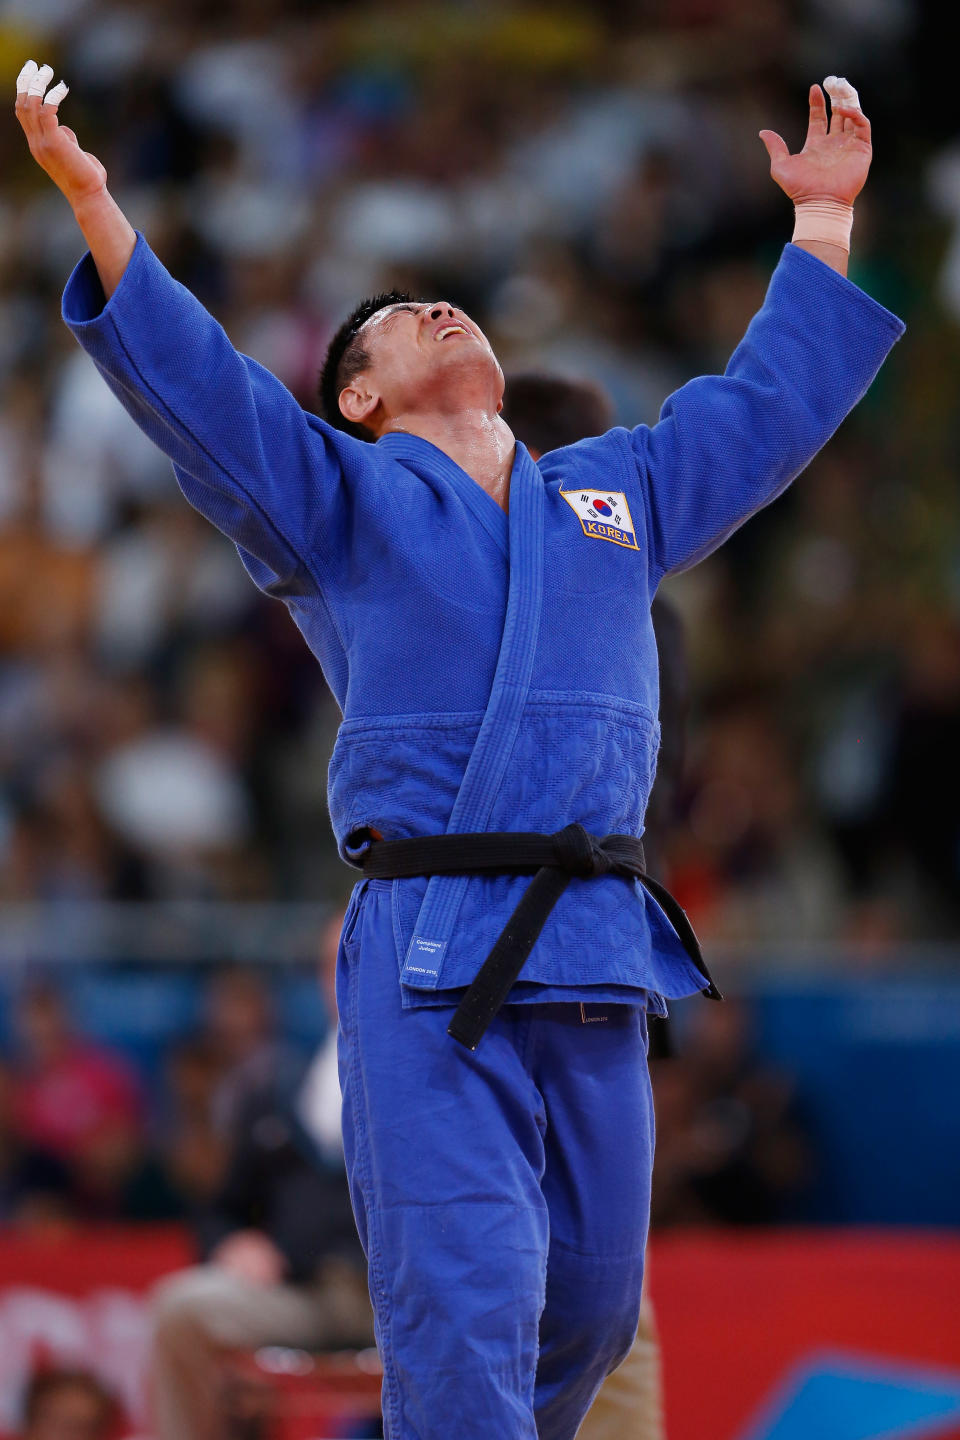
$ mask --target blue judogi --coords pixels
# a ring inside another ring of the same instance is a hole
[[[646,1062],[646,1014],[639,1004],[586,1008],[576,1004],[509,1005],[495,1018],[476,1052],[469,1052],[446,1036],[447,1012],[431,1007],[403,1010],[396,981],[396,954],[391,934],[391,881],[362,881],[348,911],[338,973],[345,1156],[369,1273],[383,1373],[385,1435],[409,1440],[570,1439],[604,1378],[625,1356],[635,1337],[640,1304],[653,1148],[653,1107]]]
[[[649,605],[662,576],[697,562],[794,479],[864,393],[903,325],[847,280],[794,246],[786,247],[762,306],[723,376],[696,379],[669,399],[656,426],[616,430],[533,461],[518,445],[508,515],[445,454],[423,439],[398,433],[366,446],[303,411],[273,375],[235,352],[220,327],[160,266],[141,237],[121,284],[107,305],[89,256],[75,270],[64,296],[64,317],[131,414],[172,459],[186,497],[234,540],[255,583],[284,600],[321,666],[344,714],[329,773],[330,813],[342,856],[357,860],[372,828],[388,839],[476,830],[555,831],[576,820],[593,834],[641,834],[659,744],[656,654]],[[639,1143],[642,1178],[626,1185],[634,1228],[629,1238],[599,1216],[616,1202],[602,1154],[622,1156],[624,1133],[638,1134],[645,1097],[623,1098],[624,1055],[644,1075],[641,1008],[696,991],[704,985],[655,900],[619,875],[572,881],[552,913],[510,998],[537,1011],[507,1011],[473,1058],[444,1037],[446,1012],[485,958],[528,880],[473,876],[362,883],[354,895],[342,965],[345,1091],[355,1206],[370,1239],[371,1279],[384,1353],[390,1437],[534,1435],[530,1338],[547,1278],[536,1408],[539,1436],[570,1437],[629,1323],[641,1263],[650,1157]],[[477,1230],[477,1206],[516,1203],[518,1216],[533,1177],[544,1197],[563,1157],[592,1232],[567,1248],[601,1264],[615,1239],[627,1285],[598,1303],[610,1322],[582,1335],[565,1289],[552,1226],[511,1238],[510,1226]],[[557,1071],[581,1054],[589,1051],[601,1077],[596,1106],[548,1103]],[[444,1287],[484,1290],[484,1313],[452,1299],[449,1323],[428,1324],[431,1305],[442,1315]],[[458,1378],[455,1416],[440,1399],[442,1356]],[[495,1375],[487,1351],[513,1334],[512,1362]],[[565,1358],[549,1399],[548,1356]],[[584,1125],[597,1152],[577,1165]],[[506,1122],[525,1095],[525,1121]],[[534,1116],[546,1148],[530,1146]]]

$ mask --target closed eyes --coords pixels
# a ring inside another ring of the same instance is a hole
[[[398,314],[402,312],[416,314],[424,307],[411,304],[401,304],[393,307],[383,316],[382,324],[389,325]]]

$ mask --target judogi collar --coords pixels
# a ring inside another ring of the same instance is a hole
[[[376,448],[387,452],[396,460],[413,464],[428,462],[431,474],[439,474],[453,489],[474,514],[506,556],[511,547],[507,514],[491,496],[449,456],[430,441],[405,433],[391,432],[378,441]],[[535,474],[542,491],[542,479],[524,447],[518,441],[510,489],[512,509],[521,450]]]
[[[485,714],[446,827],[447,835],[487,831],[527,700],[539,634],[543,592],[544,480],[523,444],[517,443],[510,484],[508,515],[464,470],[431,443],[410,435],[390,434],[378,443],[399,459],[422,460],[428,452],[431,470],[441,472],[509,556],[508,598],[496,669]],[[430,878],[404,962],[400,980],[416,989],[441,989],[444,960],[470,877],[437,875]]]

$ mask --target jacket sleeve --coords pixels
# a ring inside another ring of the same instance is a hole
[[[255,581],[271,594],[301,593],[321,582],[325,561],[342,539],[343,489],[370,472],[369,448],[304,411],[272,373],[234,349],[222,328],[187,289],[171,278],[141,235],[117,291],[106,301],[92,258],[85,255],[69,279],[63,298],[63,319],[133,419],[173,461],[179,483],[188,500],[234,542]]]
[[[656,425],[627,432],[641,484],[655,580],[694,564],[716,548],[751,515],[777,497],[812,459],[869,388],[885,357],[905,328],[901,321],[848,280],[797,246],[788,244],[773,276],[763,306],[752,320],[724,375],[697,378],[668,397]]]

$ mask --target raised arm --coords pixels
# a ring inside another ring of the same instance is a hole
[[[272,593],[301,593],[323,583],[326,562],[337,553],[349,506],[342,492],[345,473],[355,482],[369,472],[368,448],[305,412],[276,377],[234,349],[224,331],[189,291],[172,279],[108,194],[104,165],[81,148],[72,130],[59,123],[57,109],[67,90],[61,83],[43,97],[53,77],[51,68],[30,61],[18,77],[16,112],[35,159],[67,198],[91,250],[70,278],[64,297],[64,319],[128,412],[174,463],[178,480],[189,501],[235,542],[255,582]]]
[[[690,566],[715,548],[754,512],[774,499],[814,456],[869,387],[884,358],[904,328],[900,321],[845,278],[853,202],[865,181],[871,158],[870,128],[852,87],[832,76],[825,84],[835,101],[829,125],[821,87],[811,88],[808,132],[803,151],[794,156],[773,132],[760,132],[771,157],[773,175],[796,204],[796,230],[773,277],[765,301],[722,376],[704,376],[679,389],[664,405],[658,425],[628,432],[644,496],[655,577]]]
[[[106,169],[95,156],[82,150],[74,132],[58,120],[58,106],[69,90],[62,81],[46,93],[54,72],[49,65],[37,66],[33,60],[26,62],[17,80],[16,115],[27,138],[32,156],[62,192],[69,203],[90,250],[106,298],[110,299],[120,282],[137,243],[135,231],[107,190]]]

